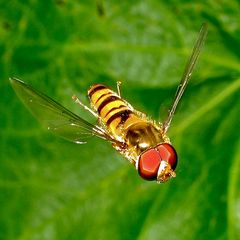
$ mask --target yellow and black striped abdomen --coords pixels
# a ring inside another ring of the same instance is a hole
[[[141,122],[142,121],[133,111],[130,105],[129,105],[114,92],[105,86],[100,84],[96,84],[89,89],[88,93],[91,103],[96,111],[98,112],[99,116],[108,129],[114,137],[118,138],[122,137],[124,133],[123,130],[130,128],[128,127],[137,122]]]

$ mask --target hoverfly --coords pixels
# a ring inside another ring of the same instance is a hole
[[[89,89],[88,94],[92,109],[86,106],[74,95],[73,100],[96,117],[98,124],[94,125],[85,120],[81,117],[70,111],[46,95],[38,91],[22,81],[12,77],[10,81],[16,93],[26,106],[39,121],[49,130],[57,134],[66,139],[79,144],[85,143],[84,139],[88,136],[97,136],[112,143],[112,146],[118,151],[135,166],[140,176],[147,180],[155,180],[159,183],[163,183],[176,176],[175,170],[177,165],[177,154],[169,139],[166,135],[178,104],[188,83],[199,55],[207,34],[207,24],[203,24],[189,60],[186,65],[185,69],[174,99],[166,119],[163,123],[158,123],[148,118],[145,114],[135,110],[128,102],[121,98],[120,87],[120,83],[118,82],[116,92],[101,84],[96,84]]]

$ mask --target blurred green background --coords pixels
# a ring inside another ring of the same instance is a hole
[[[16,0],[7,1],[1,0],[0,5],[0,146],[0,239],[27,239],[136,239],[141,240],[176,239],[240,239],[240,142],[239,138],[240,82],[240,45],[239,0],[219,1],[201,1],[194,3],[179,0],[165,1],[72,1],[58,0],[54,1]],[[103,83],[115,89],[117,79],[122,81],[122,95],[137,109],[143,111],[155,119],[164,119],[168,107],[171,102],[202,22],[208,22],[209,26],[208,36],[195,71],[173,121],[169,134],[179,156],[179,162],[176,178],[165,184],[160,185],[142,180],[133,167],[106,142],[93,138],[85,145],[76,145],[65,141],[43,130],[38,123],[20,102],[13,91],[7,79],[11,76],[18,77],[42,91],[73,111],[94,123],[94,120],[72,102],[71,95],[76,94],[87,104],[86,92],[93,83]]]

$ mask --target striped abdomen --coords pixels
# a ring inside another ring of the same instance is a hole
[[[92,104],[94,108],[99,114],[100,118],[107,128],[110,133],[118,140],[126,142],[130,146],[134,147],[136,154],[138,154],[145,149],[151,146],[153,146],[162,141],[162,137],[159,131],[152,122],[138,115],[128,103],[122,99],[114,92],[105,86],[100,84],[95,84],[97,85],[92,86],[88,92],[88,95]]]
[[[92,104],[94,108],[98,113],[101,119],[106,126],[113,135],[117,138],[122,137],[122,129],[127,129],[131,125],[137,121],[141,121],[141,119],[133,113],[133,108],[122,99],[114,92],[108,88],[103,85],[97,84],[92,86],[88,92],[88,95]]]

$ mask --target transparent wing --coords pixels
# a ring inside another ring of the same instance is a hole
[[[201,27],[198,37],[193,49],[190,57],[185,67],[185,69],[180,83],[176,92],[176,94],[171,107],[169,111],[168,116],[166,120],[163,124],[163,132],[166,133],[169,128],[170,125],[175,112],[178,104],[183,94],[191,76],[194,68],[196,64],[198,58],[206,37],[208,29],[207,23],[203,23]]]
[[[49,97],[42,93],[36,90],[22,81],[15,78],[11,78],[10,81],[16,93],[25,105],[35,117],[39,120],[41,124],[49,130],[66,139],[79,144],[86,143],[85,138],[89,137],[94,135],[107,140],[113,141],[113,139],[103,130],[99,127],[93,125],[77,115],[73,113]]]

